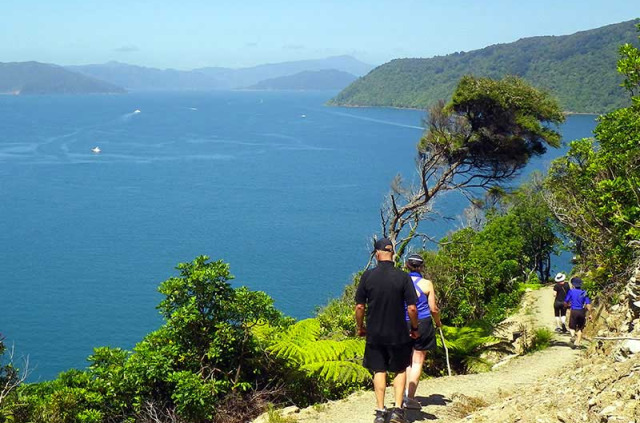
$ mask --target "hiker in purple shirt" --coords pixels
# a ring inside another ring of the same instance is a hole
[[[571,278],[572,289],[569,290],[564,300],[566,306],[571,308],[570,313],[569,326],[572,344],[572,348],[576,348],[580,346],[582,336],[582,332],[586,324],[586,315],[589,311],[589,320],[592,320],[591,311],[591,301],[586,292],[582,288],[583,281],[577,277]]]

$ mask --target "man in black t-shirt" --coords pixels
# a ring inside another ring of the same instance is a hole
[[[388,371],[396,373],[394,384],[396,406],[391,413],[389,423],[405,423],[404,410],[402,406],[406,376],[405,369],[411,363],[412,339],[417,337],[418,323],[416,305],[416,292],[408,274],[396,268],[393,261],[393,244],[389,239],[383,238],[375,242],[375,252],[378,265],[373,269],[365,271],[361,277],[355,296],[356,306],[355,312],[358,335],[367,337],[363,365],[373,373],[373,381],[377,407],[374,423],[384,423],[387,413],[384,403],[386,384],[386,375]],[[405,315],[405,303],[407,304],[412,329],[407,333]],[[366,310],[366,328],[363,322]]]
[[[563,273],[558,273],[554,279],[556,283],[553,288],[555,294],[554,307],[554,311],[556,322],[556,332],[560,332],[567,333],[566,324],[566,313],[567,309],[564,302],[566,296],[569,290],[569,286],[565,281],[567,276]]]

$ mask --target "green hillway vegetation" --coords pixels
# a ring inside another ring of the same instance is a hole
[[[426,109],[440,99],[450,98],[460,78],[466,75],[495,78],[501,78],[507,75],[519,76],[537,88],[549,91],[559,102],[564,111],[580,113],[604,113],[629,105],[629,97],[620,86],[623,78],[615,72],[616,49],[621,43],[634,43],[634,24],[637,20],[607,26],[566,36],[551,36],[526,38],[512,43],[495,45],[478,50],[425,59],[397,59],[378,67],[346,88],[328,103],[333,105],[406,107]]]
[[[601,116],[595,138],[573,141],[568,155],[555,161],[548,175],[539,175],[511,193],[499,188],[527,163],[529,158],[559,144],[559,134],[550,128],[563,119],[559,104],[517,78],[495,80],[467,77],[461,80],[449,104],[439,103],[431,111],[426,132],[418,144],[416,162],[423,182],[408,188],[397,179],[381,214],[384,233],[395,240],[400,256],[422,236],[417,225],[429,217],[431,201],[446,191],[486,192],[482,199],[474,199],[467,213],[469,225],[440,240],[438,250],[422,252],[436,286],[454,370],[459,373],[482,368],[481,351],[503,348],[503,341],[490,335],[493,327],[517,307],[525,285],[549,278],[549,257],[560,249],[562,236],[572,240],[576,264],[574,271],[582,276],[591,294],[610,302],[633,259],[633,242],[640,238],[640,51],[631,45],[622,46],[618,66],[632,105]],[[161,283],[159,289],[164,298],[157,307],[166,323],[145,337],[130,351],[108,347],[95,348],[86,369],[64,371],[54,381],[23,383],[24,375],[0,341],[0,422],[24,423],[197,422],[245,422],[270,407],[268,403],[307,405],[341,397],[369,385],[369,375],[361,365],[364,343],[354,335],[353,294],[357,277],[345,287],[344,294],[318,310],[314,318],[297,321],[281,314],[266,293],[231,287],[229,264],[202,256],[189,263],[178,264],[178,274]],[[430,375],[443,374],[443,357],[436,352],[424,367]],[[531,348],[542,348],[549,338],[546,333]]]

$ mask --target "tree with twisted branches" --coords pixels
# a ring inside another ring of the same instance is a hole
[[[531,157],[544,154],[547,146],[556,147],[560,145],[561,136],[553,127],[564,121],[564,116],[557,102],[548,93],[535,89],[517,77],[506,77],[500,80],[465,76],[460,80],[449,103],[440,101],[430,109],[425,122],[425,132],[417,147],[416,163],[417,177],[413,183],[407,185],[398,175],[392,183],[391,190],[381,210],[382,233],[394,243],[398,257],[402,256],[410,242],[418,237],[426,241],[431,239],[427,234],[419,232],[419,224],[433,215],[433,200],[446,192],[457,190],[471,200],[476,190],[488,190],[502,185],[523,169]]]

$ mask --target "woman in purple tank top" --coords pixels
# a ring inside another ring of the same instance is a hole
[[[592,308],[591,301],[586,292],[582,288],[583,281],[578,277],[572,277],[571,282],[572,287],[568,292],[564,300],[565,301],[565,305],[571,309],[570,315],[569,326],[571,336],[572,348],[579,348],[582,338],[582,332],[585,327],[587,312],[589,313],[588,318],[592,320],[591,312]]]
[[[406,259],[405,264],[410,273],[409,274],[414,284],[418,298],[416,305],[418,312],[418,338],[414,340],[412,360],[411,366],[407,368],[407,383],[403,405],[405,408],[416,409],[421,409],[421,404],[414,398],[422,371],[423,364],[426,357],[427,351],[435,349],[436,345],[436,338],[434,325],[441,328],[441,323],[439,315],[439,310],[436,304],[435,292],[433,284],[430,280],[423,278],[423,268],[424,262],[422,257],[417,254],[412,254]],[[407,322],[410,327],[410,324],[407,313]]]

